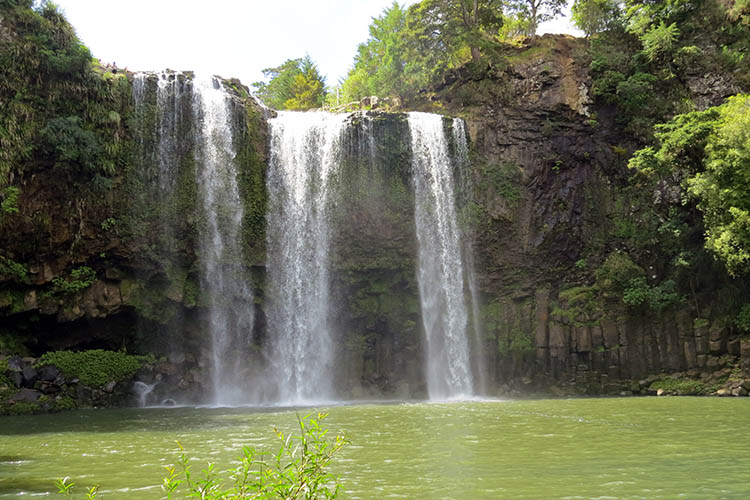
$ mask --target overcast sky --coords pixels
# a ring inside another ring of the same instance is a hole
[[[357,45],[368,38],[368,27],[373,17],[379,16],[393,0],[211,0],[56,0],[80,38],[103,63],[113,62],[130,70],[192,70],[239,78],[248,85],[262,78],[262,69],[277,66],[287,59],[311,55],[330,86],[336,84],[347,72],[353,61]],[[564,18],[542,26],[541,32],[572,33],[573,29]],[[404,0],[401,5],[410,5],[417,0]]]

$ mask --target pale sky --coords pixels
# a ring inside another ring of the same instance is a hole
[[[206,72],[229,78],[238,77],[247,85],[262,79],[262,69],[279,65],[287,59],[311,55],[329,85],[335,85],[348,71],[359,43],[366,41],[371,20],[392,4],[392,0],[209,0],[56,0],[80,38],[103,63],[116,62],[117,66],[134,71],[167,69]],[[565,18],[542,25],[540,32],[575,33]],[[409,6],[417,0],[401,0],[400,4]]]

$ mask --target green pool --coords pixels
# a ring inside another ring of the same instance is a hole
[[[309,409],[202,409],[189,408],[82,411],[52,415],[0,418],[0,499],[50,495],[55,477],[69,476],[79,485],[100,484],[106,500],[161,498],[160,484],[164,466],[175,462],[178,439],[201,466],[209,461],[228,466],[245,444],[260,448],[275,443],[273,425],[293,431],[297,412],[329,411],[328,426],[332,431],[344,430],[352,443],[336,460],[334,468],[343,481],[342,499],[415,499],[750,499],[750,398],[684,398],[670,397],[433,403],[361,404]]]

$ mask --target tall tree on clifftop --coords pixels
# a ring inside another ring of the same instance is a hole
[[[391,7],[385,9],[381,15],[373,19],[369,27],[370,38],[366,42],[359,45],[354,65],[343,84],[343,92],[347,100],[357,100],[369,95],[396,95],[404,97],[410,85],[409,79],[406,75],[410,68],[408,49],[409,38],[406,32],[406,12],[395,0]]]
[[[529,31],[528,36],[535,36],[540,23],[556,18],[562,15],[562,10],[567,4],[567,0],[507,0],[507,5],[510,11],[514,12],[523,18],[528,20]]]
[[[256,82],[252,84],[257,89],[256,94],[263,103],[272,108],[281,110],[285,109],[298,110],[310,109],[322,106],[325,96],[325,80],[320,74],[315,64],[308,55],[303,58],[289,59],[278,67],[264,69],[263,74],[269,80],[265,82]]]
[[[502,11],[504,3],[500,0],[424,0],[409,9],[410,17],[416,21],[413,25],[418,28],[419,38],[432,41],[436,44],[454,48],[463,44],[469,47],[473,62],[479,62],[483,48],[495,42],[495,38],[503,22]]]
[[[621,14],[622,6],[620,0],[574,0],[571,10],[573,23],[589,37],[597,33],[611,29],[621,22]]]
[[[496,36],[502,24],[502,0],[423,0],[405,10],[396,1],[370,24],[370,39],[359,46],[354,65],[341,86],[346,100],[356,100],[368,95],[390,96],[395,95],[408,99],[448,69],[463,64],[469,60],[479,61],[483,53],[497,42]]]

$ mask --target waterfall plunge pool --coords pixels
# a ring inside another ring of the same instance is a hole
[[[356,404],[315,408],[195,408],[95,410],[46,415],[0,418],[0,499],[51,495],[55,478],[69,476],[79,487],[99,483],[105,500],[162,498],[161,481],[165,465],[174,464],[178,455],[176,441],[180,441],[193,459],[195,473],[212,461],[221,469],[240,456],[242,445],[271,450],[276,443],[273,427],[295,431],[296,415],[327,410],[326,425],[332,433],[343,429],[351,443],[334,460],[333,470],[341,477],[341,499],[407,498],[412,499],[683,499],[750,499],[750,398],[699,398],[673,397],[490,401],[435,403]]]

